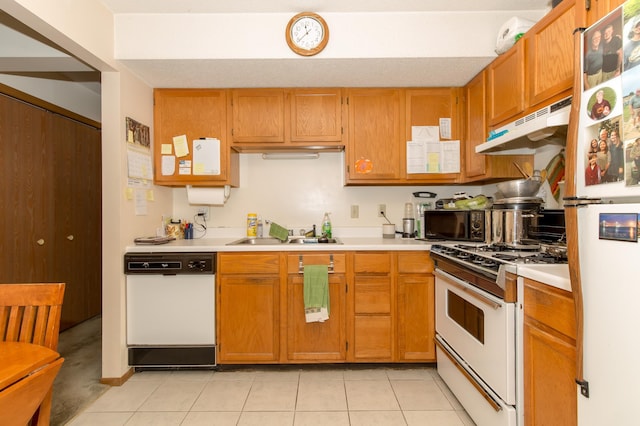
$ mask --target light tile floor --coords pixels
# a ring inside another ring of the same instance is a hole
[[[372,426],[403,425],[466,426],[474,424],[432,367],[412,366],[401,368],[381,366],[362,368],[337,367],[323,368],[301,366],[293,369],[266,368],[260,369],[251,368],[223,369],[216,371],[145,371],[137,373],[122,386],[111,388],[70,422],[71,426],[128,425],[199,425],[322,426],[361,425]]]

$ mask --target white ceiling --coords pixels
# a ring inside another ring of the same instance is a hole
[[[217,0],[101,0],[103,4],[115,14],[140,13],[268,13],[312,11],[319,12],[338,12],[342,13],[359,12],[385,12],[412,11],[416,12],[441,11],[541,10],[546,8],[551,4],[550,0],[398,0],[391,1],[387,0],[229,0],[225,1]]]
[[[314,58],[313,62],[300,58],[279,60],[260,58],[175,60],[128,58],[120,61],[152,87],[234,87],[373,86],[460,86],[468,81],[492,59],[488,57],[461,56],[453,58],[325,58]],[[398,12],[487,11],[528,11],[542,11],[550,8],[550,0],[395,0],[197,0],[99,0],[116,15],[141,14],[291,13],[309,10],[323,13]],[[19,24],[10,24],[6,15],[0,21],[0,39],[23,37],[21,42],[0,44],[0,73],[72,80],[86,84],[91,81],[100,82],[97,73],[60,51],[29,29],[21,28]],[[323,75],[320,81],[313,75]],[[50,53],[43,53],[43,47],[48,49]],[[312,65],[315,72],[308,72]],[[21,47],[12,50],[11,45]]]

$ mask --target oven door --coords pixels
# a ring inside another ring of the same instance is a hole
[[[516,379],[515,304],[506,302],[463,281],[444,271],[436,269],[436,332],[440,339],[458,355],[469,368],[507,404],[516,405]]]

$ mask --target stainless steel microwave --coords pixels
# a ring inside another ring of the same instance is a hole
[[[449,240],[480,242],[484,242],[491,231],[489,222],[490,214],[490,210],[464,210],[442,209],[426,210],[424,213],[424,238],[439,238]]]

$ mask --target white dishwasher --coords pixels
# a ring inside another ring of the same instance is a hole
[[[139,253],[126,253],[124,258],[126,279],[127,342],[129,365],[138,368],[212,367],[216,365],[215,304],[215,253],[205,252],[173,252],[167,253],[153,252]]]

